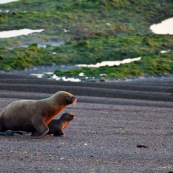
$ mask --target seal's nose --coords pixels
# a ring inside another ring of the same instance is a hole
[[[76,117],[72,114],[70,114],[71,118],[74,119]]]
[[[77,101],[77,97],[76,96],[72,96],[73,98],[73,103],[76,103]]]

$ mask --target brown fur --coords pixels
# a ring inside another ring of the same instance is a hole
[[[28,132],[33,131],[32,136],[42,136],[46,134],[49,130],[49,129],[47,125],[51,122],[53,118],[63,110],[64,110],[66,106],[73,103],[77,101],[76,97],[68,92],[61,91],[56,93],[49,98],[40,100],[22,100],[13,102],[6,107],[0,114],[0,132],[3,132],[7,130],[18,131],[26,131]]]

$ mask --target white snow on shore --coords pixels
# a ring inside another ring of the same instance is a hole
[[[34,33],[42,32],[45,30],[43,29],[34,30],[30,29],[21,29],[19,30],[4,31],[1,31],[0,34],[0,38],[8,38],[15,37],[19,36],[26,35]]]

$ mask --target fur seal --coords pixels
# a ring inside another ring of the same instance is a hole
[[[32,136],[40,136],[38,137],[45,135],[49,130],[48,125],[56,115],[60,113],[63,109],[64,110],[67,105],[74,103],[78,100],[77,99],[76,97],[70,93],[63,91],[59,91],[50,97],[46,99],[36,100],[21,100],[13,102],[6,107],[0,114],[0,133],[1,135],[5,134],[6,136],[5,131],[9,130],[14,131],[22,131],[31,132],[32,130]]]
[[[53,134],[55,136],[60,136],[64,135],[64,129],[66,128],[70,121],[72,121],[75,117],[75,115],[71,113],[63,113],[59,119],[54,119],[48,124],[49,132],[46,134]],[[0,136],[2,133],[2,135],[9,136],[13,136],[14,134],[18,134],[23,135],[27,132],[19,131],[13,131],[9,130],[5,132],[0,132]],[[30,131],[32,133],[34,132],[34,128],[31,128]]]

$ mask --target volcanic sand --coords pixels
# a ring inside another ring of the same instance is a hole
[[[139,79],[137,80],[113,82],[100,82],[96,83],[86,82],[75,83],[71,82],[56,81],[47,79],[39,79],[32,77],[0,73],[0,110],[13,101],[20,99],[40,99],[48,97],[58,91],[63,90],[70,92],[78,97],[77,105],[71,105],[66,108],[64,112],[71,112],[77,116],[65,129],[65,136],[61,137],[56,137],[47,135],[40,138],[34,138],[28,135],[0,136],[0,168],[3,173],[9,172],[20,173],[24,172],[43,173],[53,172],[72,173],[114,173],[167,173],[173,171],[173,77],[167,78]]]

